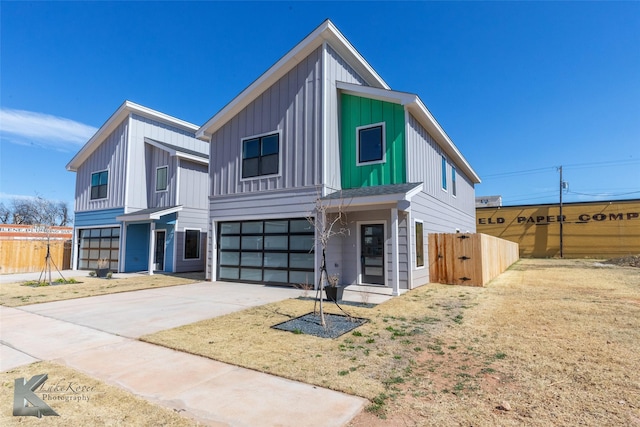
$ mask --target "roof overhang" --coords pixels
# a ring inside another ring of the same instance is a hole
[[[77,153],[66,166],[66,169],[70,171],[76,171],[80,166],[104,140],[109,135],[131,114],[135,114],[176,127],[183,130],[193,133],[198,130],[198,126],[157,111],[129,101],[125,101],[109,118]]]
[[[203,154],[194,152],[189,152],[181,148],[145,137],[144,142],[155,147],[167,152],[171,156],[207,165],[209,164],[209,159],[207,154]]]
[[[460,171],[464,172],[475,184],[479,184],[481,180],[479,176],[464,157],[419,97],[414,94],[341,82],[337,82],[337,88],[344,93],[403,105],[429,133],[436,141],[444,151],[454,162]]]
[[[158,208],[146,209],[122,215],[116,217],[117,221],[125,222],[144,221],[158,220],[162,217],[173,213],[181,211],[183,207],[182,205],[175,206],[166,208]]]
[[[423,183],[409,183],[405,184],[400,184],[365,187],[337,191],[326,196],[321,199],[322,206],[326,208],[328,212],[343,210],[343,211],[356,210],[361,210],[368,207],[394,207],[402,211],[407,211],[410,207],[411,199],[417,194],[424,190]]]
[[[279,60],[263,74],[209,120],[196,132],[196,137],[205,140],[210,140],[210,136],[241,111],[251,102],[291,70],[311,53],[326,42],[342,57],[346,60],[365,81],[369,85],[389,89],[389,87],[364,58],[344,36],[330,20],[326,20]]]

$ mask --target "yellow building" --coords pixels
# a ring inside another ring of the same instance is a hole
[[[559,204],[488,207],[476,208],[477,232],[499,237],[519,244],[521,257],[560,257],[561,227],[562,229],[562,256],[569,258],[581,258],[586,257],[605,258],[640,254],[640,199],[603,202],[564,203],[562,209],[562,219]]]

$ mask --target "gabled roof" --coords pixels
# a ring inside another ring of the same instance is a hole
[[[87,159],[111,132],[113,132],[120,123],[132,113],[169,125],[193,133],[198,129],[198,126],[146,107],[134,103],[130,101],[125,101],[110,117],[78,152],[66,166],[66,169],[70,171],[77,171],[78,167]]]
[[[384,81],[334,25],[330,20],[326,20],[299,43],[242,92],[204,124],[196,133],[197,138],[208,140],[210,136],[248,105],[267,89],[292,69],[312,52],[327,41],[336,52],[349,63],[360,76],[371,86],[389,89],[389,87]]]
[[[167,152],[172,156],[174,156],[185,159],[204,164],[209,164],[209,156],[208,152],[202,152],[185,148],[155,140],[145,136],[144,141],[149,144]]]
[[[456,165],[462,171],[476,184],[481,182],[480,178],[427,108],[418,96],[414,94],[341,82],[337,82],[337,88],[344,93],[400,104],[406,107],[423,127],[424,127]]]

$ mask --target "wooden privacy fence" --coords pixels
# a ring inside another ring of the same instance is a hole
[[[474,234],[458,233],[456,234],[429,234],[429,263],[430,281],[436,283],[456,284],[474,286],[482,286],[503,272],[512,264],[519,259],[519,248],[517,243],[484,234]]]
[[[45,260],[47,252],[47,241],[50,241],[50,251],[51,259],[59,270],[69,269],[71,262],[71,245],[73,227],[12,224],[0,224],[0,274],[35,272],[42,271],[45,266]]]

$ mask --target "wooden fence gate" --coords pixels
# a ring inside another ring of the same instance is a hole
[[[429,262],[430,282],[474,286],[482,286],[503,272],[512,264],[519,259],[519,251],[518,244],[499,238],[483,234],[476,234],[459,233],[455,234],[429,234]]]

